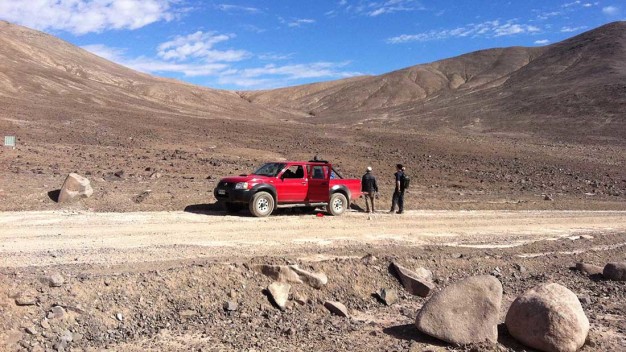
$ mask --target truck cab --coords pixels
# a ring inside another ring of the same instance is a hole
[[[267,162],[251,174],[225,178],[220,181],[214,190],[214,197],[230,212],[236,212],[247,206],[252,214],[259,217],[269,216],[276,208],[299,207],[312,210],[323,205],[331,215],[340,215],[349,207],[351,202],[361,195],[361,179],[345,179],[333,167],[330,163],[324,161],[292,162]]]

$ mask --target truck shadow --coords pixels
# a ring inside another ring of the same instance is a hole
[[[205,204],[197,204],[189,205],[184,208],[184,212],[203,215],[218,216],[223,216],[227,215],[232,216],[249,217],[253,217],[251,213],[246,209],[236,212],[229,213],[218,203],[207,203]],[[327,215],[323,209],[319,208],[313,211],[304,211],[299,208],[284,208],[282,209],[275,209],[271,216],[291,216],[312,215],[314,216],[319,213]]]

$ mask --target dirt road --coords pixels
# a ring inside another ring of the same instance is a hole
[[[261,218],[243,216],[227,216],[221,213],[205,214],[177,212],[111,213],[45,211],[39,212],[0,213],[0,267],[22,267],[78,263],[111,264],[187,259],[201,257],[230,258],[234,256],[246,257],[310,251],[321,246],[325,248],[355,244],[400,244],[409,246],[427,244],[443,244],[467,246],[504,247],[534,240],[563,237],[586,233],[626,231],[626,212],[612,211],[411,211],[401,216],[379,213],[371,215],[353,212],[337,217],[306,215],[283,215]]]

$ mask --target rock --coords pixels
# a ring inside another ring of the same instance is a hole
[[[349,316],[347,308],[342,303],[334,301],[327,301],[324,303],[324,307],[326,308],[332,313],[339,316],[343,317],[347,317]]]
[[[499,280],[492,276],[485,275],[470,277],[459,281],[448,286],[436,293],[427,301],[419,312],[416,319],[416,326],[421,332],[447,342],[458,345],[489,342],[496,343],[498,336],[497,326],[499,322],[499,314],[503,293],[503,289]]]
[[[58,202],[61,203],[69,202],[79,197],[88,198],[93,194],[93,190],[88,179],[79,175],[75,173],[70,173],[65,180],[58,197]]]
[[[36,304],[37,303],[37,299],[38,298],[26,295],[25,296],[21,296],[15,299],[15,301],[16,305],[21,306],[31,306]]]
[[[547,201],[553,201],[553,199],[551,195],[545,194],[544,196],[544,200]]]
[[[122,322],[124,319],[123,314],[121,313],[117,313],[115,316],[118,321]]]
[[[60,274],[58,273],[54,273],[48,277],[48,282],[50,287],[59,287],[63,285],[65,281],[64,277]]]
[[[24,329],[26,332],[27,333],[31,335],[37,335],[38,333],[38,331],[32,326],[27,326],[29,327],[25,327]]]
[[[377,261],[377,258],[373,255],[371,254],[367,254],[361,258],[361,262],[366,265],[369,265]]]
[[[40,322],[40,326],[44,329],[50,329],[50,324],[48,319],[46,318],[45,318]]]
[[[255,269],[265,275],[279,282],[298,283],[306,283],[312,287],[319,289],[327,284],[328,280],[326,275],[323,273],[312,273],[299,268],[297,265],[283,266],[285,265],[256,265]]]
[[[276,281],[281,282],[298,283],[302,283],[302,281],[298,275],[288,266],[280,265],[256,265],[254,268],[261,273],[271,278]]]
[[[268,286],[268,290],[274,302],[281,310],[285,309],[289,296],[289,292],[291,288],[291,285],[287,283],[274,282]]]
[[[603,274],[603,269],[602,267],[590,264],[579,262],[580,263],[576,263],[576,269],[585,274],[590,275],[599,275]]]
[[[540,285],[527,291],[513,302],[506,316],[505,322],[509,332],[513,337],[529,347],[548,352],[574,352],[583,346],[589,331],[589,322],[576,295],[564,286],[554,283]]]
[[[328,277],[323,273],[315,273],[309,272],[299,268],[297,265],[290,265],[289,268],[295,272],[299,276],[300,280],[312,287],[317,289],[321,289],[322,287],[328,283]]]
[[[418,295],[422,297],[428,296],[435,286],[432,280],[432,274],[428,269],[420,268],[415,272],[403,267],[396,263],[391,263],[405,289],[410,293],[414,295]]]
[[[236,302],[232,301],[228,301],[223,304],[223,309],[226,311],[235,311],[238,309],[238,305]]]
[[[577,295],[578,298],[582,305],[583,304],[591,304],[592,302],[591,297],[588,295]]]
[[[308,300],[306,296],[301,293],[297,292],[294,292],[292,296],[293,300],[297,303],[301,305],[305,305],[306,304]]]
[[[376,295],[388,306],[392,305],[398,301],[398,294],[396,290],[395,289],[391,289],[381,288],[380,290],[376,292]]]
[[[153,172],[150,176],[151,179],[158,179],[162,177],[162,174],[158,172]]]
[[[152,191],[150,190],[145,190],[134,198],[134,202],[138,204],[141,203],[149,197]]]
[[[64,308],[60,306],[53,306],[47,315],[47,318],[50,319],[60,319],[64,317],[66,312]]]
[[[606,264],[603,270],[603,276],[607,279],[615,281],[626,281],[626,262],[615,262]]]

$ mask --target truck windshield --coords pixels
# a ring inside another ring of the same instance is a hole
[[[255,171],[253,174],[262,176],[273,177],[277,176],[280,171],[282,171],[286,164],[282,163],[266,163]]]

